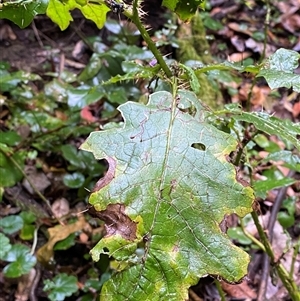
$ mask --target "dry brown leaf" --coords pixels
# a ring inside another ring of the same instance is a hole
[[[293,109],[292,113],[294,118],[298,117],[300,114],[300,101],[298,102],[297,102],[293,105]]]
[[[249,298],[254,299],[258,296],[257,295],[254,290],[249,287],[246,281],[243,281],[242,283],[234,285],[226,283],[227,282],[221,282],[222,289],[230,296],[236,298]]]
[[[294,14],[292,15],[287,16],[284,18],[282,18],[282,26],[288,31],[292,33],[299,32],[300,28],[300,16],[298,14]]]
[[[238,32],[249,35],[250,36],[252,36],[252,31],[247,27],[242,25],[242,24],[234,22],[229,22],[227,26],[232,30],[236,32]]]
[[[53,248],[55,244],[59,241],[66,239],[69,235],[78,231],[80,231],[86,227],[86,223],[85,219],[83,215],[80,215],[77,221],[77,222],[63,226],[64,225],[59,225],[55,227],[51,228],[48,229],[49,237],[49,238],[48,242],[39,249],[38,249],[37,253],[37,257],[38,261],[47,266],[53,257],[53,252],[54,254]]]
[[[250,52],[246,51],[247,52],[238,53],[234,53],[228,56],[228,61],[233,62],[239,62],[251,56],[252,54]]]
[[[245,46],[244,39],[243,39],[240,37],[236,35],[234,35],[230,40],[233,45],[237,50],[237,51],[241,52],[245,51]]]
[[[53,202],[52,207],[51,205],[52,211],[53,213],[56,218],[60,218],[68,214],[70,209],[69,206],[69,202],[64,198],[59,198]]]
[[[23,181],[23,185],[30,194],[34,194],[35,192],[27,179],[28,178],[30,181],[30,182],[34,184],[35,188],[36,189],[40,192],[43,193],[44,190],[51,185],[51,183],[47,177],[43,172],[37,171],[35,167],[29,166],[30,167],[25,167],[25,171],[27,175],[27,178],[26,177]]]
[[[239,90],[238,95],[240,101],[246,101],[248,100],[248,96],[251,90],[251,98],[250,101],[253,106],[262,106],[264,103],[268,94],[269,94],[270,90],[268,87],[260,87],[256,86],[256,85],[252,87],[252,84],[248,83],[246,83],[241,86]]]
[[[15,301],[27,301],[29,298],[30,293],[32,285],[36,275],[36,271],[33,267],[27,275],[25,275],[21,276],[19,281],[18,284],[17,290],[15,293]]]
[[[0,41],[6,40],[8,39],[12,40],[16,40],[17,38],[17,37],[13,31],[10,25],[6,24],[2,24],[0,28]]]

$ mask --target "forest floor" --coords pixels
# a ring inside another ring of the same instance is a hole
[[[5,91],[0,102],[0,130],[4,132],[16,132],[24,141],[17,147],[27,153],[25,163],[22,167],[24,173],[14,185],[3,190],[0,211],[0,217],[18,214],[28,208],[38,216],[30,224],[40,228],[36,249],[41,249],[47,242],[47,230],[58,224],[50,218],[49,209],[62,219],[62,224],[75,218],[79,212],[86,211],[88,193],[83,187],[91,189],[96,179],[103,175],[105,164],[91,169],[92,159],[78,154],[77,149],[92,130],[97,130],[107,122],[121,120],[114,110],[117,105],[108,106],[101,100],[82,106],[73,122],[69,109],[63,102],[57,105],[51,104],[51,97],[59,97],[59,93],[67,93],[66,87],[57,80],[54,84],[52,80],[59,74],[68,84],[68,79],[81,73],[88,64],[93,52],[89,44],[100,38],[99,47],[108,47],[121,38],[122,33],[115,24],[126,24],[126,21],[111,13],[112,23],[100,30],[91,22],[85,19],[76,11],[73,15],[74,20],[69,28],[63,32],[45,16],[37,16],[29,27],[21,29],[6,20],[0,20],[0,60],[10,65],[10,72],[21,70],[39,75],[43,81],[30,81],[30,90],[23,85],[16,90]],[[215,62],[230,61],[243,63],[246,59],[257,65],[281,47],[300,52],[300,0],[271,1],[269,23],[266,28],[267,1],[240,1],[210,0],[210,10],[201,13],[208,39],[211,54]],[[73,229],[61,229],[63,239],[50,234],[53,244],[63,241],[61,245],[49,252],[41,251],[39,256],[47,258],[53,254],[55,265],[36,268],[37,276],[13,279],[4,278],[3,269],[7,263],[0,261],[0,301],[23,300],[49,300],[43,288],[43,281],[61,273],[76,275],[81,292],[64,300],[95,300],[100,286],[91,282],[96,273],[99,281],[99,274],[105,275],[110,261],[106,258],[99,264],[92,263],[91,258],[87,255],[104,230],[103,224],[94,221],[90,213],[86,212],[84,220],[78,219]],[[218,88],[224,104],[238,103],[245,107],[250,93],[251,110],[268,112],[279,118],[300,122],[300,94],[284,88],[272,92],[263,79],[255,81],[252,75],[235,73],[230,81],[221,80]],[[227,296],[227,300],[257,300],[257,292],[262,284],[264,271],[262,267],[263,254],[249,244],[243,246],[252,257],[247,280],[238,285],[222,282],[222,287]],[[261,215],[267,220],[274,204],[281,193],[286,197],[294,198],[293,221],[286,229],[292,242],[300,238],[300,173],[293,173],[294,183],[288,186],[269,191],[265,198],[259,199]],[[170,16],[153,1],[146,22],[151,24],[153,39],[165,40],[164,50],[169,57],[175,57],[176,49],[170,44],[170,37],[161,30]],[[211,300],[220,300],[213,278],[206,277],[190,290],[190,301]],[[279,280],[273,285],[270,277],[265,280],[267,289],[266,297],[270,300],[291,300]],[[288,241],[277,221],[274,230],[273,247],[279,258]],[[32,239],[28,231],[20,236],[18,231],[11,236],[12,241],[32,247]],[[5,99],[18,95],[25,97],[25,93],[32,93],[31,100],[26,102],[5,104]],[[43,124],[41,133],[34,128],[34,120],[25,113],[36,108],[40,113],[37,123]],[[294,263],[295,282],[300,286],[300,263],[298,257]],[[257,151],[257,157],[264,158],[269,154],[268,146]],[[293,252],[284,250],[286,262],[293,262]],[[48,126],[59,119],[59,129],[66,129],[64,133],[58,133],[55,127]],[[271,137],[267,144],[281,146],[276,137]],[[283,166],[280,171],[287,176],[291,170]],[[138,37],[134,37],[137,46],[145,47]],[[74,172],[72,179],[63,178],[66,173]],[[86,281],[90,280],[90,288],[84,289]],[[72,92],[74,102],[79,96]],[[30,181],[34,183],[37,191],[32,189]],[[133,30],[127,23],[126,30]],[[117,35],[113,37],[114,26]],[[237,237],[235,242],[239,245],[240,241]],[[295,71],[300,75],[300,67]],[[258,170],[256,177],[262,176]],[[287,206],[283,211],[291,210]],[[236,226],[234,219],[231,226]],[[140,83],[138,88],[144,89]]]

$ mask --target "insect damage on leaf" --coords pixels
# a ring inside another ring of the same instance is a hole
[[[120,234],[119,235],[128,241],[132,241],[136,239],[137,224],[128,217],[125,213],[125,206],[121,204],[109,204],[105,210],[100,211],[96,211],[94,208],[90,208],[90,213],[105,222],[105,230],[106,232],[105,237],[107,237]]]

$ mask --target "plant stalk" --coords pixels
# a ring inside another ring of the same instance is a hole
[[[257,213],[254,210],[251,214],[259,234],[259,236],[265,248],[265,250],[271,261],[271,265],[275,267],[279,277],[285,287],[289,293],[292,300],[295,301],[300,301],[300,292],[298,289],[296,284],[293,279],[286,270],[281,263],[277,262],[275,262],[275,257],[273,252],[269,241],[259,221]]]
[[[124,11],[124,15],[130,19],[137,27],[143,39],[147,44],[149,49],[150,49],[160,66],[163,70],[167,77],[170,78],[173,76],[172,72],[166,63],[161,53],[158,49],[155,44],[152,40],[145,27],[142,23],[138,12],[138,1],[134,1],[132,7],[132,13],[126,10]]]

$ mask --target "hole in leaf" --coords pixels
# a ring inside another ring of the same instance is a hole
[[[185,108],[177,106],[178,108],[181,112],[186,113],[192,116],[192,117],[196,117],[195,116],[197,112],[196,108],[194,106],[186,107]]]
[[[200,143],[194,143],[190,146],[192,147],[199,150],[204,151],[206,150],[206,146],[204,144]]]
[[[104,247],[103,250],[105,253],[109,253],[109,249],[106,247]]]

